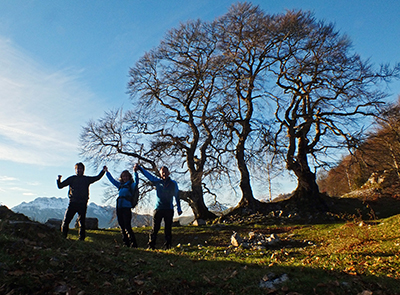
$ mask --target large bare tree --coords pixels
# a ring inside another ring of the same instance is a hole
[[[213,170],[221,169],[217,156],[210,152],[214,134],[219,124],[215,117],[215,103],[212,98],[218,90],[216,79],[222,65],[214,53],[216,49],[216,42],[213,25],[199,21],[184,23],[177,29],[172,29],[164,39],[156,50],[144,56],[130,71],[130,78],[129,89],[132,99],[139,108],[136,116],[146,127],[146,131],[153,133],[152,149],[158,151],[159,157],[164,158],[176,157],[184,162],[178,165],[186,167],[189,173],[191,188],[190,192],[182,193],[182,197],[188,201],[196,217],[207,219],[215,217],[213,213],[209,212],[204,202],[203,194],[204,184],[204,177],[211,174]]]
[[[132,100],[132,109],[127,112],[118,111],[110,112],[97,122],[90,122],[84,130],[82,140],[85,154],[95,160],[116,159],[125,156],[138,160],[147,168],[156,172],[156,167],[165,163],[177,172],[189,179],[190,189],[181,195],[188,202],[197,218],[214,218],[205,205],[204,192],[211,192],[206,185],[226,175],[230,179],[234,160],[240,176],[239,186],[243,196],[237,206],[256,210],[263,206],[253,195],[251,174],[258,165],[268,164],[267,157],[262,158],[272,146],[277,155],[281,156],[288,170],[294,173],[298,180],[298,185],[293,198],[322,207],[314,169],[323,162],[331,148],[356,147],[361,128],[359,123],[366,119],[377,115],[377,109],[387,95],[380,91],[380,83],[398,75],[400,66],[391,69],[384,65],[378,70],[351,51],[351,44],[347,38],[335,30],[333,25],[317,21],[310,12],[292,11],[276,15],[267,15],[257,6],[247,3],[239,3],[232,6],[226,14],[211,23],[196,21],[189,22],[169,31],[158,47],[146,53],[130,70],[129,92]]]
[[[180,195],[191,207],[196,218],[208,219],[217,217],[205,206],[203,191],[209,192],[203,178],[212,176],[214,172],[220,173],[224,169],[217,152],[212,147],[213,137],[220,124],[214,115],[217,105],[212,99],[218,90],[216,78],[223,65],[215,54],[216,42],[213,25],[199,21],[184,23],[179,28],[170,30],[159,46],[142,57],[130,71],[130,81],[128,87],[133,105],[132,109],[119,117],[117,111],[96,123],[90,123],[84,133],[83,139],[85,153],[93,156],[93,151],[103,151],[104,159],[114,154],[134,157],[147,168],[157,173],[157,163],[165,163],[173,170],[184,174],[188,172],[191,186],[189,191],[181,191]],[[112,138],[111,142],[105,139]]]
[[[242,196],[238,206],[256,210],[261,203],[254,197],[251,185],[251,180],[249,168],[251,157],[255,154],[265,154],[265,150],[257,148],[257,143],[261,134],[268,134],[268,126],[263,111],[266,103],[263,99],[263,88],[270,64],[273,60],[268,57],[274,49],[275,37],[274,33],[275,29],[274,18],[265,14],[258,6],[254,6],[249,3],[239,3],[231,6],[228,12],[217,21],[219,48],[224,59],[224,70],[222,78],[226,87],[225,97],[221,100],[222,104],[220,113],[227,129],[225,141],[229,142],[233,145],[232,149],[240,175],[240,185]],[[257,164],[262,166],[262,160]]]
[[[310,12],[290,11],[279,17],[278,43],[275,58],[276,62],[270,67],[270,71],[277,87],[268,92],[276,103],[275,117],[279,127],[276,132],[275,143],[277,148],[285,151],[285,158],[287,169],[293,172],[299,181],[293,198],[302,201],[312,202],[316,207],[324,207],[319,198],[319,191],[316,181],[315,172],[311,167],[317,167],[326,157],[331,148],[356,147],[363,121],[378,115],[379,106],[384,103],[385,94],[381,90],[380,83],[398,75],[400,66],[391,69],[385,65],[376,71],[368,61],[364,61],[356,54],[351,51],[351,43],[348,38],[335,30],[333,25],[316,20]]]

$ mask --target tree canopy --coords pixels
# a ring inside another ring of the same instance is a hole
[[[211,22],[190,21],[170,30],[157,47],[145,53],[130,70],[129,92],[132,103],[131,110],[110,111],[102,118],[88,123],[82,134],[82,152],[92,162],[132,158],[155,172],[161,163],[169,166],[190,184],[190,189],[181,192],[181,197],[188,202],[197,218],[212,218],[216,216],[207,209],[204,193],[216,196],[215,189],[229,183],[240,188],[242,197],[238,205],[255,211],[262,205],[253,193],[254,175],[260,172],[260,167],[272,167],[270,161],[280,159],[297,178],[298,185],[293,197],[299,200],[318,204],[319,193],[315,169],[323,165],[332,149],[356,148],[363,130],[362,126],[364,119],[377,117],[386,97],[380,84],[399,76],[399,67],[382,66],[378,69],[353,52],[349,38],[335,30],[334,25],[318,21],[311,12],[295,11],[270,15],[249,3],[239,3],[232,6],[226,14]],[[265,178],[259,185],[268,186]]]

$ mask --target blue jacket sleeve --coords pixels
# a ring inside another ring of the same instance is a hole
[[[136,171],[134,174],[134,180],[131,185],[132,190],[134,190],[139,183],[139,179],[138,174]]]
[[[144,176],[151,182],[154,184],[157,182],[161,181],[160,180],[159,178],[153,175],[149,172],[143,168],[139,166],[139,168]]]
[[[174,193],[176,203],[177,205],[177,209],[178,213],[182,211],[181,208],[179,193],[179,191],[177,183],[175,183],[175,195]]]
[[[118,188],[120,188],[120,184],[121,185],[119,181],[115,180],[112,176],[110,172],[107,171],[106,174],[107,177],[112,184]]]

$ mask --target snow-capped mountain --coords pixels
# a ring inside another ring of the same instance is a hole
[[[68,198],[47,197],[39,197],[30,202],[23,202],[20,204],[11,208],[12,212],[24,214],[32,220],[44,223],[50,219],[63,219],[66,210],[68,206],[69,200]],[[88,204],[87,213],[86,217],[94,217],[98,219],[99,223],[99,228],[111,228],[118,227],[118,225],[115,214],[115,207],[109,206],[100,206],[92,202]],[[138,214],[135,212],[132,213],[132,227],[151,226],[152,224],[152,216],[145,214]],[[179,220],[180,224],[186,225],[192,222],[194,218],[193,216],[180,216],[175,218],[175,220]],[[216,213],[220,213],[228,207],[218,204],[218,206],[212,205],[210,206],[210,210]],[[76,214],[70,225],[70,227],[74,226],[77,216]]]
[[[24,202],[10,209],[17,213],[21,213],[27,216],[32,220],[44,223],[51,218],[59,219],[63,219],[65,211],[68,206],[69,200],[68,198],[44,197],[40,197],[28,203]],[[96,217],[99,221],[99,228],[108,228],[116,226],[115,220],[113,219],[115,208],[108,206],[100,206],[94,203],[89,203],[87,210],[87,217]],[[76,215],[70,225],[71,227],[74,224],[77,216]]]

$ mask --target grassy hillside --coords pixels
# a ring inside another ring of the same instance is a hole
[[[77,232],[73,229],[68,240],[62,239],[60,233],[37,223],[27,221],[24,217],[9,213],[5,208],[1,207],[0,216],[0,294],[182,294],[357,294],[400,294],[400,215],[371,222],[353,221],[344,223],[311,225],[293,224],[280,225],[242,224],[217,225],[200,227],[186,226],[173,228],[175,248],[168,250],[144,250],[150,228],[136,229],[139,246],[144,248],[135,249],[122,247],[119,230],[107,230],[89,231],[87,241],[81,242],[77,240]],[[244,239],[252,232],[266,235],[275,234],[280,238],[276,244],[258,249],[245,246],[235,247],[231,245],[231,237],[234,230]],[[162,245],[162,231],[159,236],[159,244]]]

